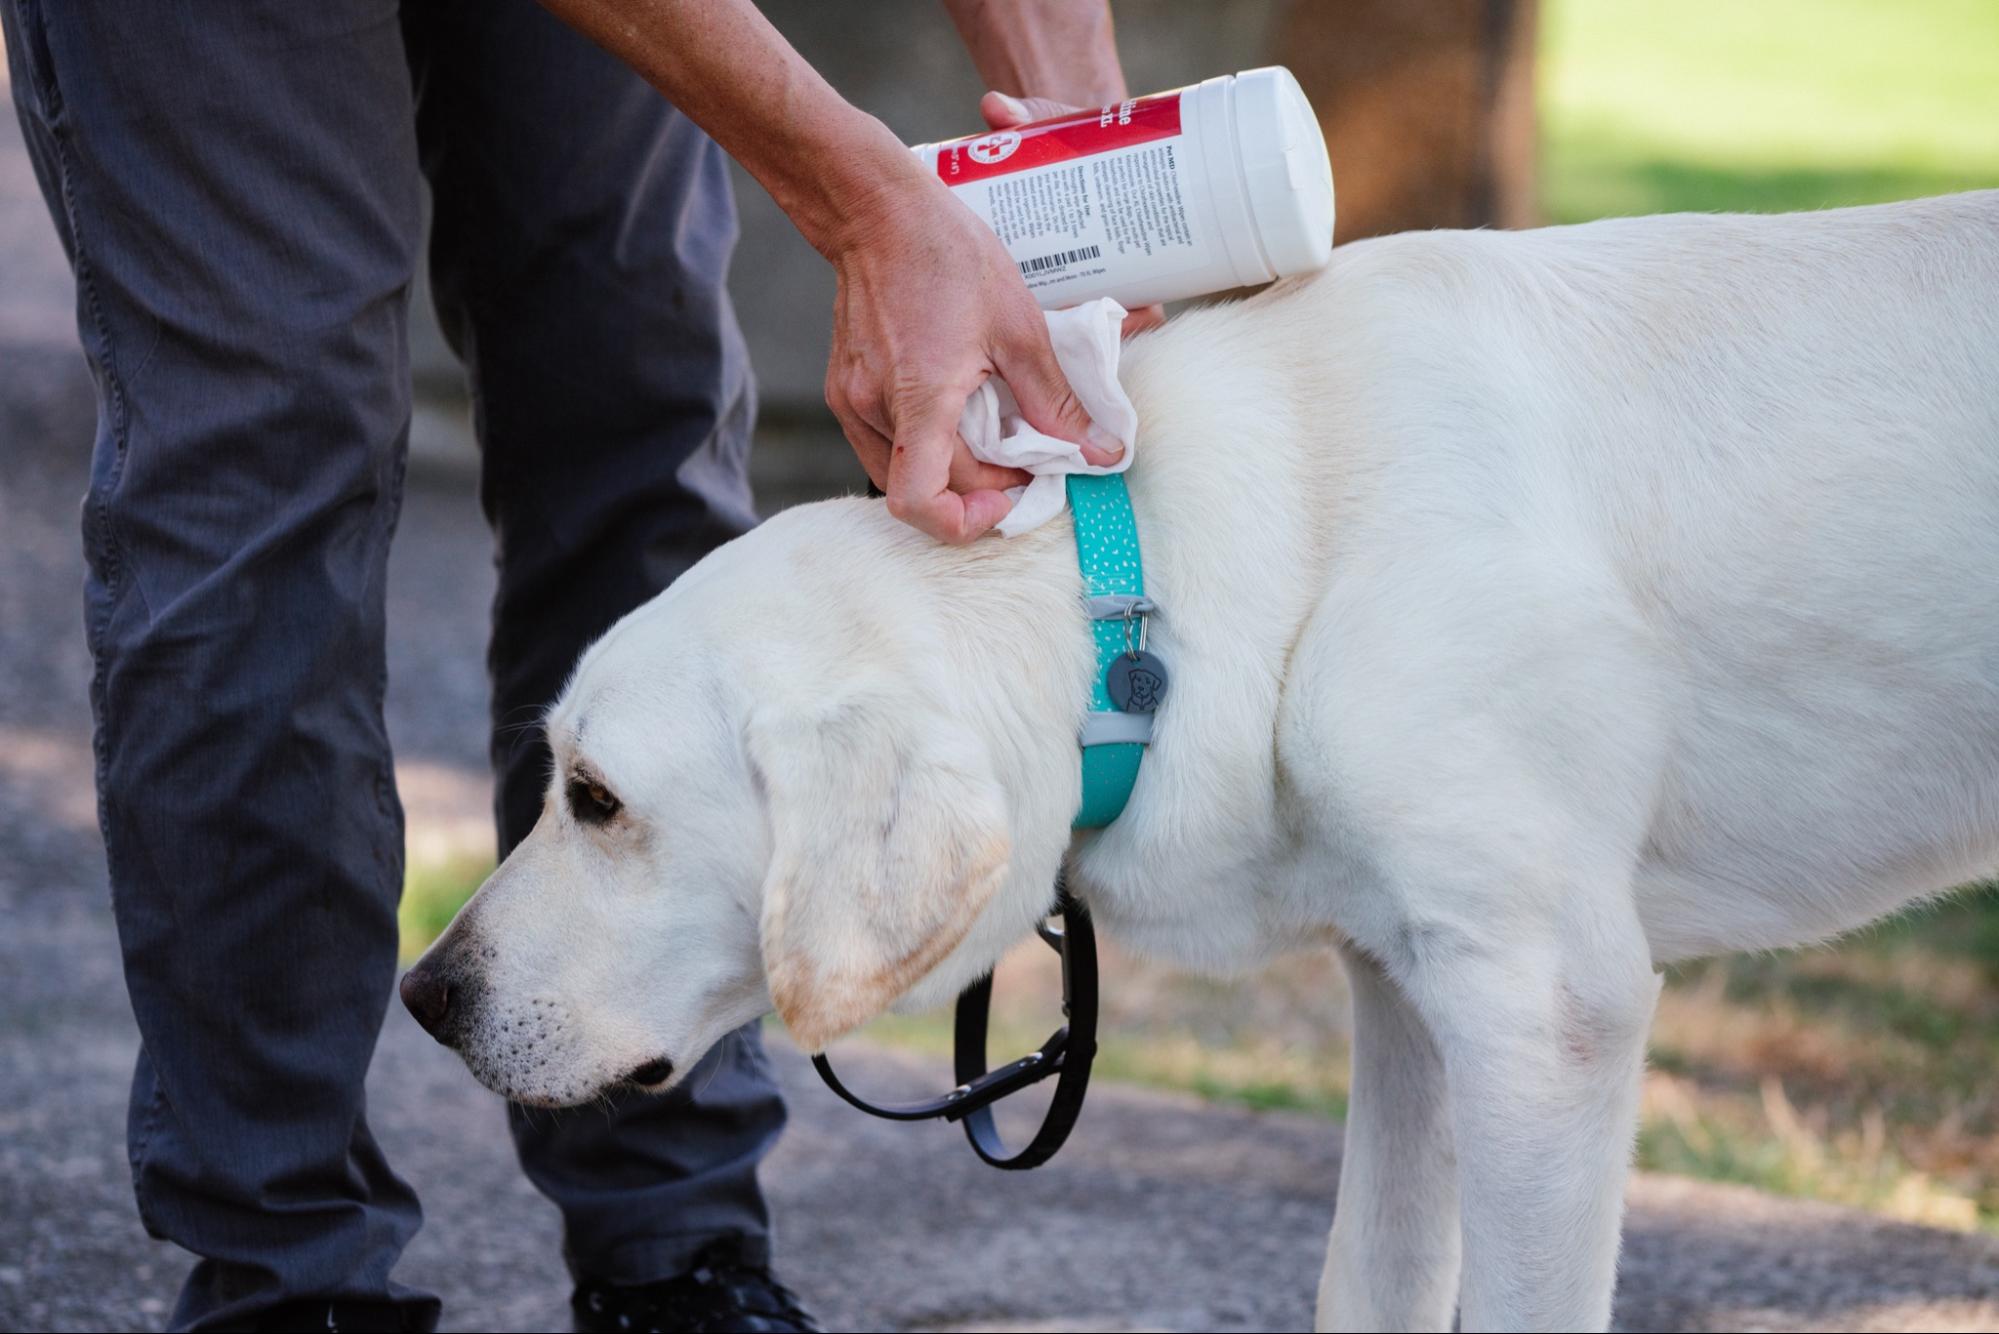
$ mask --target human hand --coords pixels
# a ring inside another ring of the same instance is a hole
[[[1034,122],[1092,110],[1045,98],[1018,98],[990,90],[981,98],[980,111],[989,128],[995,130],[1008,129]],[[1121,328],[1121,336],[1125,337],[1164,324],[1165,316],[1162,305],[1155,304],[1128,312]]]
[[[1113,464],[1126,445],[1093,425],[1055,360],[1043,315],[997,235],[932,176],[919,170],[890,182],[855,210],[830,253],[838,279],[832,352],[825,385],[826,399],[870,477],[886,494],[890,513],[945,543],[967,543],[993,527],[1012,507],[1003,489],[1028,482],[1028,474],[976,461],[957,432],[965,403],[989,375],[1003,379],[1035,429],[1077,443],[1092,466]]]

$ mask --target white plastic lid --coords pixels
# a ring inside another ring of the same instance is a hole
[[[1276,277],[1317,270],[1329,262],[1334,226],[1334,188],[1329,158],[1319,123],[1294,75],[1279,65],[1240,72],[1232,90],[1236,145],[1250,207],[1264,252]]]

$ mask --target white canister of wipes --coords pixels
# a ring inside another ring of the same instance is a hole
[[[1259,284],[1324,266],[1331,252],[1334,216],[1332,173],[1320,127],[1302,90],[1288,69],[1265,67],[1022,127],[917,147],[913,149],[1002,239],[1041,306],[1052,310],[1108,295],[1129,308]]]

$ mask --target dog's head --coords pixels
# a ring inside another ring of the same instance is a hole
[[[801,1045],[814,1050],[901,1000],[924,1006],[950,998],[1030,929],[1045,902],[1060,842],[1035,852],[1036,868],[1002,896],[1013,863],[1008,804],[981,738],[947,709],[952,682],[926,679],[921,645],[899,641],[895,628],[803,596],[744,604],[741,583],[703,567],[612,631],[586,655],[546,724],[554,764],[539,821],[403,981],[404,1001],[434,1035],[459,1050],[480,1081],[518,1102],[574,1104],[621,1082],[661,1088],[686,1072],[719,1037],[775,1007]]]

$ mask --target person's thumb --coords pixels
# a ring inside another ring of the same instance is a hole
[[[1018,403],[1022,416],[1038,431],[1079,445],[1091,466],[1107,466],[1119,460],[1127,444],[1094,423],[1069,384],[1055,356],[1044,322],[1038,317],[995,355],[995,367]]]
[[[1000,130],[1075,113],[1081,109],[1045,98],[1020,98],[996,91],[989,91],[981,98],[980,111],[990,129]]]

